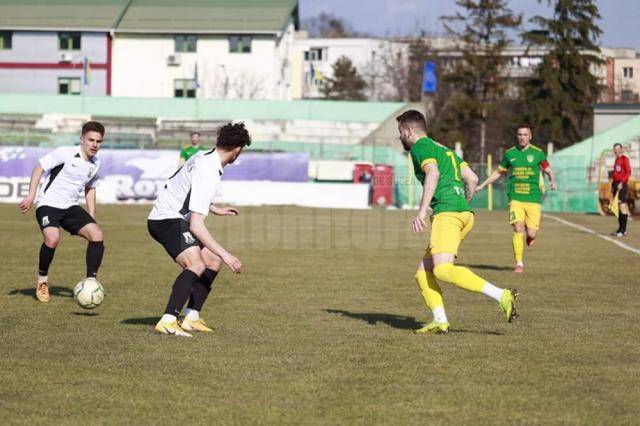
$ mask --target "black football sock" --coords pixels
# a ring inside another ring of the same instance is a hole
[[[185,269],[176,278],[167,306],[164,313],[178,317],[184,305],[189,298],[194,284],[198,279],[198,275],[189,269]]]
[[[89,242],[87,247],[86,256],[86,269],[88,278],[96,278],[98,270],[101,264],[104,252],[104,245],[102,240],[98,242]]]
[[[627,223],[628,215],[626,214],[619,214],[620,228],[620,232],[625,233],[626,233]]]
[[[51,248],[47,246],[43,243],[40,248],[39,261],[39,270],[38,272],[40,276],[45,277],[48,275],[48,270],[53,259],[55,251],[55,248]]]
[[[212,288],[212,284],[219,272],[210,269],[206,269],[201,277],[194,283],[188,304],[188,308],[200,312]]]

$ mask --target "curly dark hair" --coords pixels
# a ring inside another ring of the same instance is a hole
[[[218,130],[216,145],[218,147],[229,150],[238,147],[250,146],[251,142],[251,138],[245,126],[244,122],[232,123],[230,122],[220,127]]]
[[[83,125],[82,130],[82,136],[84,136],[87,132],[92,131],[93,131],[100,133],[104,138],[105,130],[104,126],[100,123],[96,121],[88,121]]]

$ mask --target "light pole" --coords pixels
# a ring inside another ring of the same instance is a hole
[[[225,65],[223,64],[219,64],[218,66],[222,71],[224,75],[223,90],[222,96],[224,100],[225,99],[226,99],[229,89],[229,78],[227,70]]]

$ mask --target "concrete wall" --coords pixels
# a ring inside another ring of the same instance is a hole
[[[58,49],[58,32],[48,31],[13,31],[12,44],[12,49],[6,50],[0,50],[0,62],[41,63],[58,63],[60,54],[62,51]],[[107,59],[106,51],[107,49],[107,33],[83,32],[81,35],[81,49],[76,51],[64,51],[72,54],[74,63],[81,63],[86,56],[91,62],[98,63],[105,63]]]
[[[615,104],[610,106],[602,105],[597,105],[594,110],[594,134],[598,134],[606,130],[617,126],[627,121],[640,115],[640,105],[623,105]]]
[[[625,101],[621,95],[625,91],[629,91],[637,97],[640,93],[640,58],[615,58],[614,79],[615,95],[617,101]],[[624,70],[626,68],[632,70],[632,76],[624,76]],[[627,99],[626,101],[639,101],[637,99]]]
[[[107,33],[83,32],[81,36],[81,49],[76,51],[62,51],[58,49],[58,33],[50,31],[14,31],[12,39],[12,49],[0,50],[0,93],[25,93],[58,94],[58,77],[83,77],[82,65],[85,57],[93,64],[105,64],[107,60]],[[86,95],[106,95],[106,70],[93,67],[91,73],[90,84],[81,88]],[[71,62],[60,62],[60,56],[64,52],[71,56]],[[15,64],[24,64],[23,68]]]
[[[200,87],[197,91],[197,98],[234,99],[256,99],[285,100],[290,99],[290,84],[291,48],[293,37],[293,24],[290,23],[282,34],[272,35],[253,35],[251,53],[230,53],[228,35],[198,35],[196,52],[175,52],[174,36],[170,34],[132,34],[116,33],[113,43],[113,96],[174,97],[174,79],[195,79],[197,65],[197,79]],[[174,55],[180,64],[168,65],[168,57]]]
[[[73,78],[80,78],[81,90],[85,95],[95,96],[104,95],[106,92],[106,74],[105,70],[91,70],[90,84],[86,86],[82,85],[83,69],[4,69],[0,68],[0,92],[9,93],[58,94],[58,78],[62,77]]]
[[[399,54],[406,58],[407,44],[372,38],[314,39],[301,38],[295,40],[293,53],[296,60],[296,68],[294,69],[296,86],[294,92],[298,98],[319,98],[323,96],[320,90],[323,78],[333,77],[333,65],[340,57],[345,56],[350,59],[353,65],[368,84],[365,93],[367,99],[376,100],[384,100],[394,98],[394,89],[385,80],[385,63],[389,64],[394,62],[394,58]],[[324,54],[321,60],[304,60],[304,53],[321,48]],[[398,68],[404,64],[397,64]]]

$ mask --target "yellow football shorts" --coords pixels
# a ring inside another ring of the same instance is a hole
[[[528,202],[524,202],[512,200],[509,204],[509,223],[513,224],[517,222],[524,222],[526,227],[530,229],[539,229],[541,218],[541,204]]]
[[[434,254],[447,253],[457,255],[460,244],[473,228],[474,222],[474,214],[468,211],[466,212],[445,212],[439,213],[431,217],[431,231],[429,244],[425,251],[424,257],[429,258]]]

